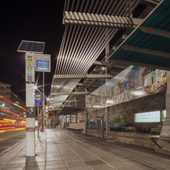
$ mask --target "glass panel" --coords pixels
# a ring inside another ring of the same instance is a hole
[[[152,122],[160,122],[160,111],[155,111],[151,112],[147,112],[141,113],[136,113],[134,116],[134,122],[138,123],[141,122],[139,123]]]
[[[36,70],[41,71],[48,71],[49,69],[49,61],[41,60],[36,60]]]
[[[87,109],[91,110],[102,109],[100,108],[111,106],[116,104],[121,103],[149,95],[155,93],[166,90],[166,72],[158,69],[156,70],[149,68],[137,66],[129,66],[129,67],[104,84],[97,89],[86,97],[86,105]]]

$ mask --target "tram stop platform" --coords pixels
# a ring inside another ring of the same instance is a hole
[[[154,150],[138,146],[130,145],[119,142],[109,141],[99,138],[75,133],[68,130],[46,129],[44,133],[40,133],[40,139],[36,138],[36,157],[25,157],[25,152],[26,148],[24,139],[21,142],[5,153],[1,154],[0,159],[0,170],[49,170],[47,169],[54,170],[52,169],[61,170],[121,170],[170,170],[170,156],[154,152]]]

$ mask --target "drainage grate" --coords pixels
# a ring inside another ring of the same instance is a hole
[[[96,160],[94,161],[86,161],[85,163],[88,165],[95,165],[104,164],[106,163],[100,160]]]

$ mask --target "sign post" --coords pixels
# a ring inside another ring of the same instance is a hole
[[[34,64],[34,60],[33,53],[28,52],[27,51],[25,55],[26,69],[26,78],[25,76],[26,82],[26,156],[35,156],[35,116],[34,99],[34,89],[35,75]]]
[[[37,106],[37,113],[38,121],[38,125],[37,136],[39,139],[39,121],[40,123],[39,118],[39,106],[43,105],[42,104],[42,94],[40,93],[36,93],[35,96],[35,106]]]
[[[44,50],[45,44],[45,42],[33,41],[22,40],[17,50],[19,52],[25,52],[25,72],[26,92],[26,156],[35,156],[35,123],[34,94],[35,73],[35,71],[46,72],[50,72],[51,70],[51,56],[47,54],[42,54]],[[38,101],[38,105],[40,104]]]

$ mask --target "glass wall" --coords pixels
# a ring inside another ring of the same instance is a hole
[[[138,113],[134,114],[134,122],[137,123],[144,123],[148,122],[146,123],[160,122],[160,111],[154,111],[150,112]]]
[[[166,89],[166,71],[161,70],[157,69],[155,70],[151,68],[142,67],[138,66],[129,66],[129,67],[120,73],[103,85],[86,97],[86,105],[87,109],[94,110],[100,109],[106,107],[132,100],[141,97],[156,93],[167,90]]]

